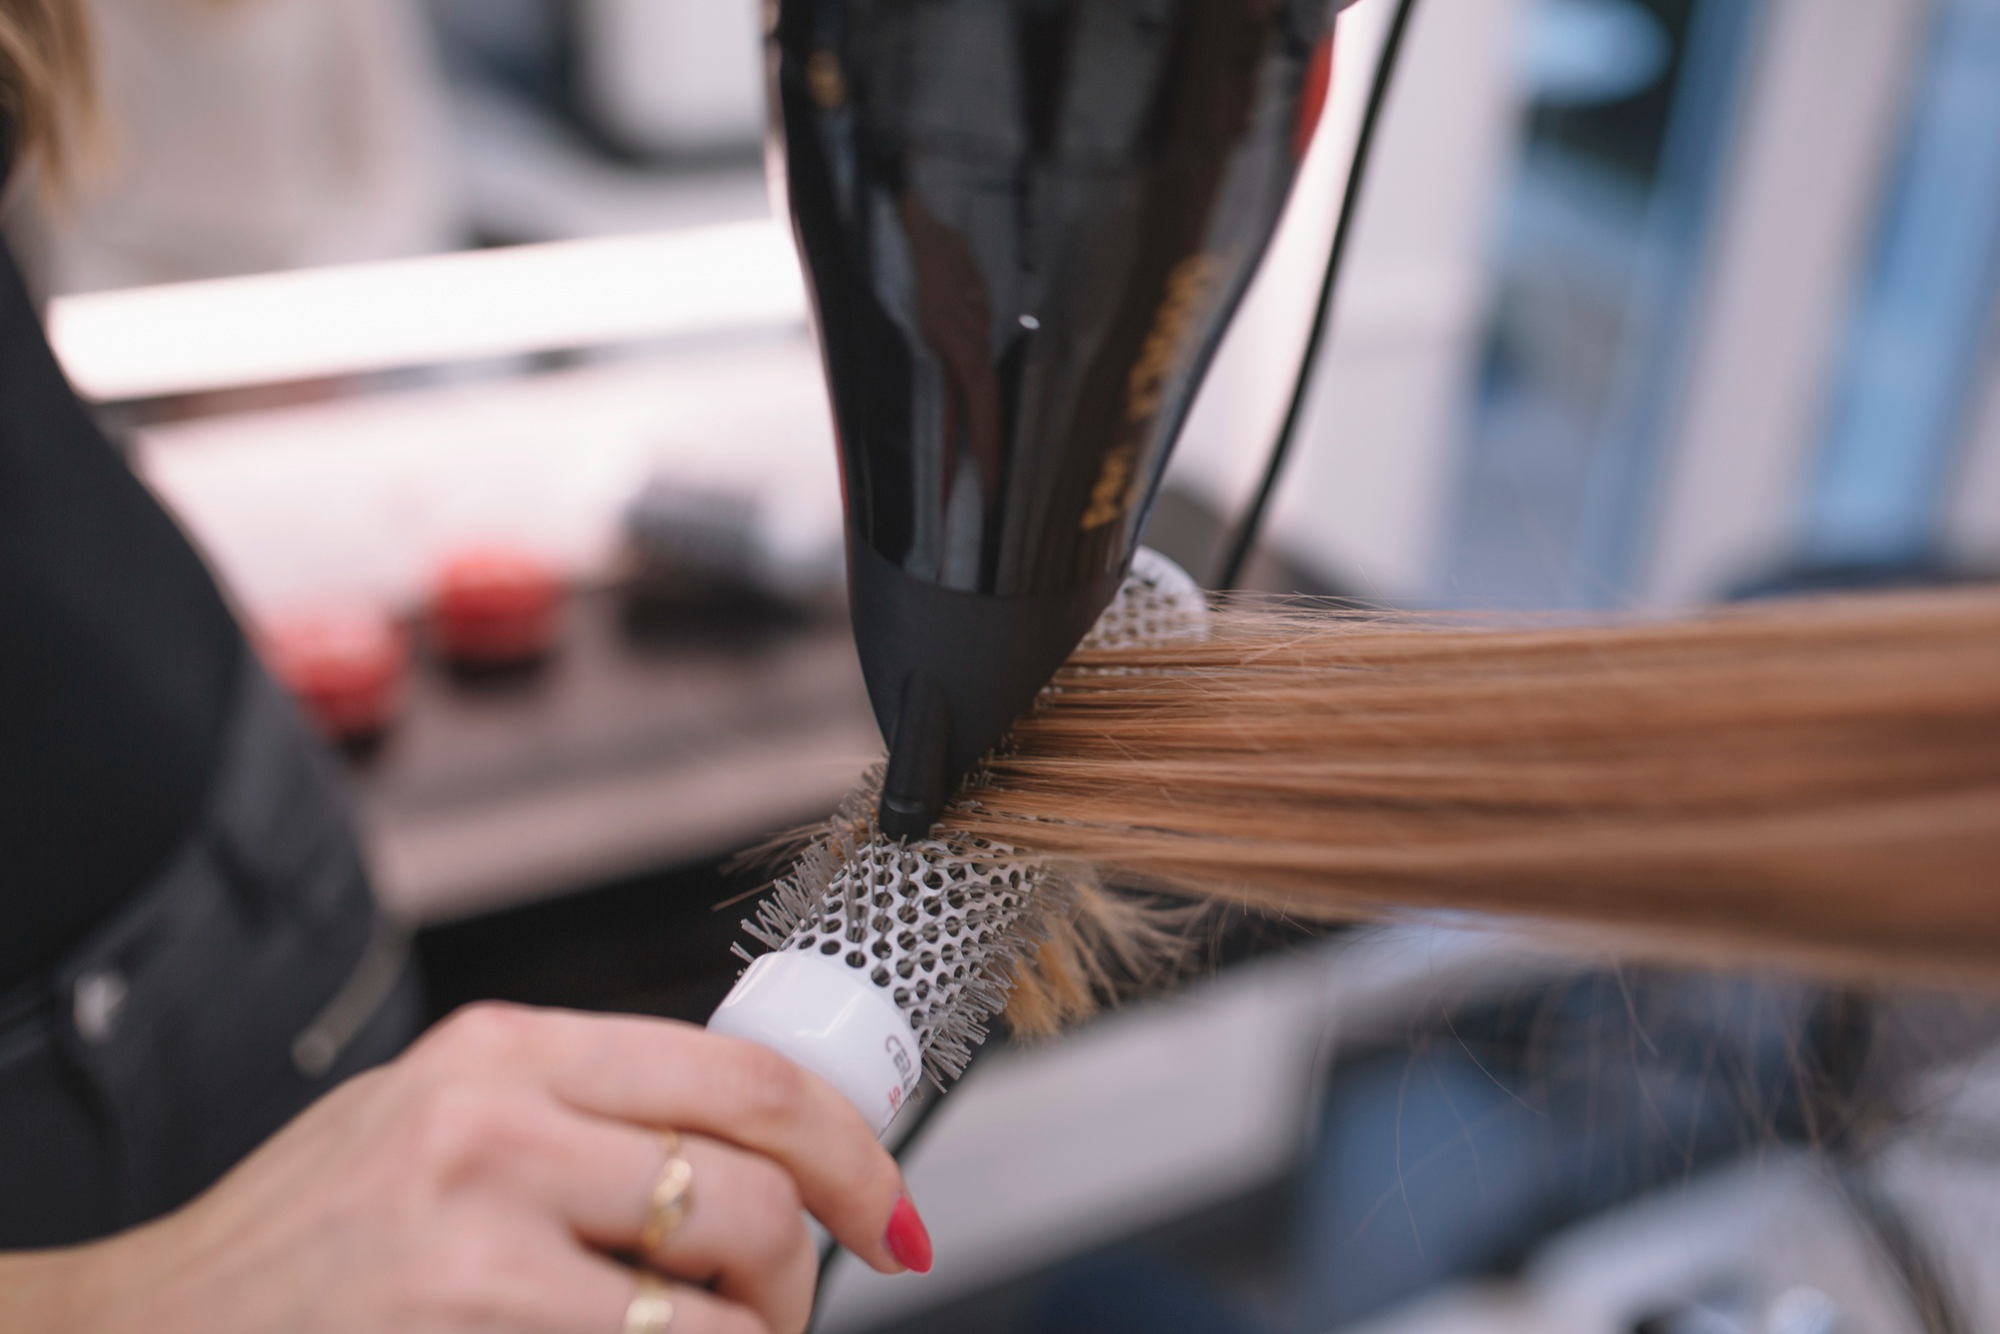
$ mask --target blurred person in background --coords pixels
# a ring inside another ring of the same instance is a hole
[[[86,0],[100,93],[98,133],[76,166],[70,189],[59,205],[35,190],[16,188],[8,231],[41,296],[411,255],[456,246],[463,232],[450,168],[442,91],[423,17],[412,0]]]
[[[0,1253],[0,1314],[0,1331],[490,1330],[603,1332],[800,1331],[809,1314],[816,1258],[800,1205],[878,1270],[928,1267],[929,1248],[894,1163],[838,1093],[769,1052],[676,1023],[488,1007],[460,1013],[411,1047],[423,1006],[398,930],[379,913],[325,761],[259,665],[196,552],[124,464],[61,377],[10,254],[0,247]],[[90,103],[89,23],[77,0],[0,0],[0,179],[33,162],[57,210]],[[294,222],[292,258],[314,255],[309,200],[336,177],[300,167],[292,204],[260,212],[277,194],[232,193],[229,137],[198,70],[184,85],[198,116],[217,116],[206,189],[174,180],[194,146],[173,139],[164,164],[144,161],[145,134],[123,145],[133,198],[201,198],[225,221],[238,205],[267,238]],[[201,8],[175,0],[105,3],[134,22],[257,24],[308,12],[303,0]],[[110,228],[134,263],[223,265],[229,255],[131,217]],[[371,96],[328,75],[312,89],[326,108]],[[228,130],[276,156],[288,129],[246,124]],[[269,93],[304,70],[275,55]],[[162,81],[176,46],[144,55]],[[222,103],[240,88],[218,75],[210,91]]]

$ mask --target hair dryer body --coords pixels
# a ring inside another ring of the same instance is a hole
[[[1278,220],[1325,87],[1312,59],[1330,21],[1327,0],[778,0],[769,47],[783,179],[815,309],[841,453],[853,619],[864,675],[891,754],[879,817],[890,836],[925,833],[956,785],[1032,700],[1118,589],[1169,452],[1207,364]]]

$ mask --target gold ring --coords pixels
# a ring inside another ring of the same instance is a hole
[[[640,1272],[637,1281],[637,1291],[626,1309],[622,1334],[667,1334],[674,1317],[674,1308],[669,1298],[667,1285],[657,1276],[649,1272]]]
[[[685,1219],[692,1205],[692,1167],[682,1155],[679,1136],[671,1131],[664,1131],[659,1138],[667,1156],[651,1193],[648,1219],[640,1234],[641,1256],[649,1256],[658,1250]]]

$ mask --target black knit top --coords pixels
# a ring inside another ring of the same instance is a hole
[[[228,697],[246,648],[210,574],[178,528],[131,472],[63,379],[11,256],[0,246],[0,995],[49,965],[161,868],[199,811],[216,760]],[[6,176],[5,125],[0,123],[0,182]]]

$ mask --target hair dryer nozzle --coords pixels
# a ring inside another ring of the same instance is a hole
[[[1120,576],[1115,572],[1062,592],[1008,597],[957,591],[911,576],[859,543],[850,543],[849,574],[856,639],[874,707],[890,749],[879,815],[882,830],[891,837],[921,837],[929,831],[961,778],[994,746],[1074,648],[1118,589]]]

